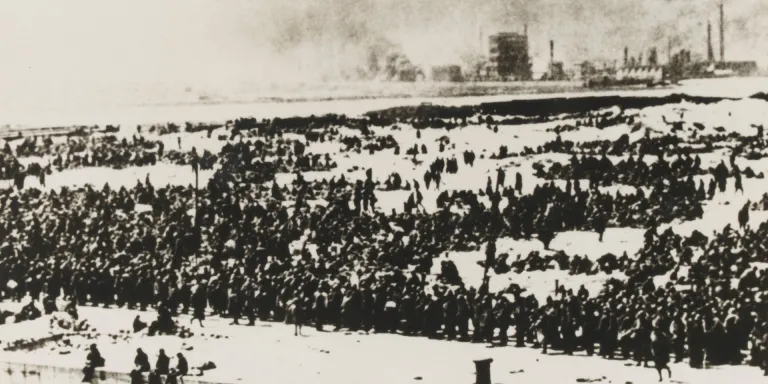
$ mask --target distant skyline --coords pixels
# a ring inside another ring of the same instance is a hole
[[[116,3],[72,0],[68,1],[10,2],[0,3],[0,88],[54,90],[74,94],[87,87],[136,86],[153,81],[193,86],[250,81],[290,82],[336,80],[340,72],[351,72],[365,63],[368,46],[384,39],[399,47],[410,60],[420,66],[457,63],[468,55],[477,54],[481,48],[478,21],[482,21],[483,36],[500,31],[521,31],[527,22],[534,59],[548,61],[548,40],[556,40],[556,60],[573,63],[586,59],[622,60],[624,45],[634,57],[656,45],[662,63],[667,58],[667,38],[672,40],[674,49],[690,48],[696,56],[706,57],[706,25],[709,20],[717,32],[719,0],[644,0],[600,0],[576,2],[557,0],[388,0],[202,1],[137,1]],[[726,0],[727,60],[756,60],[762,68],[768,64],[768,31],[760,24],[768,18],[768,2],[761,0]],[[715,48],[719,45],[717,33],[713,33]]]

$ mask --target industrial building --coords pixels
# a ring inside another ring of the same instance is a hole
[[[674,83],[681,79],[687,78],[691,77],[691,73],[703,73],[710,64],[707,62],[692,62],[691,50],[682,50],[672,55],[670,61],[667,66],[669,80]]]
[[[461,68],[459,65],[447,65],[443,66],[438,66],[432,67],[432,81],[437,82],[460,82],[464,81],[464,80]]]
[[[609,67],[601,70],[593,67],[593,66],[582,66],[582,74],[585,85],[591,88],[622,86],[654,86],[664,84],[667,80],[669,76],[668,71],[665,67],[647,65],[639,66],[639,65],[616,68]]]
[[[586,80],[593,77],[605,74],[613,74],[616,70],[616,66],[612,63],[605,61],[585,61],[580,64],[580,76],[582,80]]]
[[[542,80],[549,81],[560,81],[567,80],[568,76],[564,69],[564,65],[562,61],[555,61],[554,57],[555,43],[551,39],[550,44],[550,58],[549,62],[548,71],[542,78]]]
[[[742,76],[752,76],[757,74],[759,70],[756,61],[726,61],[726,52],[725,12],[722,3],[719,7],[719,57],[715,58],[715,52],[713,41],[712,25],[708,21],[706,33],[707,39],[706,60],[693,61],[690,50],[682,50],[674,54],[670,52],[669,62],[663,67],[658,62],[658,53],[655,48],[651,49],[646,64],[642,58],[642,54],[637,58],[629,57],[628,48],[624,48],[624,66],[615,69],[608,67],[601,70],[587,63],[582,66],[582,75],[588,85],[593,86],[603,86],[645,84],[652,85],[678,81],[682,79]]]
[[[658,64],[658,52],[656,48],[652,48],[649,53],[647,60],[643,61],[642,52],[637,58],[629,56],[629,48],[625,46],[624,51],[623,65],[619,67],[615,65],[604,65],[602,69],[597,68],[586,63],[582,65],[582,77],[588,87],[632,86],[644,85],[649,86],[659,85],[665,83],[669,76],[668,69]]]
[[[499,80],[505,81],[516,80],[530,80],[532,77],[532,69],[529,53],[529,46],[526,26],[526,32],[523,34],[511,32],[504,32],[493,35],[489,37],[489,65],[492,76]]]
[[[722,2],[719,6],[719,31],[715,33],[713,23],[707,22],[706,37],[707,42],[706,51],[701,59],[693,58],[690,50],[673,51],[673,36],[667,36],[666,57],[662,58],[658,47],[645,48],[630,57],[628,46],[624,48],[623,64],[620,60],[594,61],[585,61],[580,65],[573,66],[567,70],[562,61],[555,61],[555,41],[550,41],[550,54],[548,62],[536,59],[535,76],[527,26],[522,32],[502,32],[487,36],[483,35],[481,22],[478,22],[479,37],[478,52],[484,52],[464,66],[465,72],[454,66],[433,67],[432,81],[526,81],[534,78],[546,81],[558,81],[578,78],[589,84],[601,86],[646,84],[650,86],[677,82],[689,78],[727,77],[732,76],[756,76],[760,71],[756,61],[726,61],[727,36],[725,28],[726,14]],[[713,46],[713,37],[719,34],[719,47]]]
[[[391,81],[406,82],[414,82],[422,80],[425,78],[423,71],[419,68],[410,62],[408,58],[399,54],[392,54],[387,57],[385,67],[383,72],[387,80]]]
[[[628,67],[620,68],[616,73],[616,79],[619,84],[644,84],[653,85],[662,83],[664,79],[664,68],[656,65],[646,65],[648,66]]]
[[[757,74],[758,68],[756,61],[726,61],[725,11],[722,2],[719,7],[719,62],[715,58],[712,37],[712,28],[711,23],[707,23],[707,62],[690,62],[690,53],[688,53],[689,60],[682,62],[672,63],[683,67],[677,69],[683,78],[701,78],[720,77],[743,76],[751,76]]]

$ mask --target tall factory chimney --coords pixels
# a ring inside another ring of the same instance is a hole
[[[710,63],[714,62],[714,54],[712,40],[712,31],[711,22],[708,21],[707,31],[708,59]]]
[[[722,0],[720,6],[720,61],[723,62],[725,61],[725,41],[724,8]]]
[[[624,67],[627,67],[629,63],[628,47],[625,46],[624,49]]]
[[[550,64],[554,63],[554,41],[552,40],[550,40]]]
[[[528,35],[528,23],[524,24],[524,32],[526,51],[526,56],[528,56],[529,55],[530,43]]]
[[[667,51],[668,55],[667,62],[670,63],[672,62],[672,55],[673,57],[672,50],[672,41],[671,37],[668,37],[668,49]]]

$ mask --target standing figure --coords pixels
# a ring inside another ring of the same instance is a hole
[[[652,336],[652,348],[654,364],[659,376],[659,382],[663,381],[662,370],[666,369],[668,373],[668,377],[671,378],[671,370],[668,365],[670,360],[670,348],[671,350],[670,342],[666,335],[662,331],[657,329],[654,332]]]
[[[288,316],[286,316],[286,321],[290,317],[294,324],[294,335],[296,336],[301,335],[301,329],[304,321],[303,304],[300,298],[296,298],[288,307]]]

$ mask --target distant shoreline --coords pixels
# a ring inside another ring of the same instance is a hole
[[[203,95],[199,96],[198,100],[172,103],[147,103],[130,106],[149,107],[158,107],[196,105],[240,104],[263,103],[291,103],[344,101],[386,99],[405,99],[426,98],[435,99],[469,97],[516,95],[543,95],[564,93],[575,94],[590,92],[628,91],[650,89],[671,89],[675,86],[657,87],[652,88],[645,86],[620,86],[600,88],[589,88],[579,81],[561,81],[555,82],[532,81],[528,82],[471,82],[377,83],[347,83],[307,84],[304,92],[300,89],[293,92],[293,95],[265,95],[232,99],[220,99]],[[320,93],[315,96],[306,96],[301,93]],[[327,87],[325,91],[315,89]]]
[[[173,123],[218,123],[242,117],[268,118],[316,115],[332,113],[356,116],[372,111],[430,103],[449,106],[465,106],[525,99],[574,98],[605,96],[646,97],[660,97],[678,94],[697,96],[743,98],[768,90],[768,78],[734,78],[686,81],[680,85],[650,88],[643,86],[600,88],[591,89],[578,82],[438,83],[338,83],[314,84],[241,84],[234,88],[221,86],[219,90],[187,89],[168,85],[153,89],[107,89],[79,100],[48,98],[49,103],[33,100],[19,105],[14,103],[0,105],[0,129],[18,129],[104,125],[110,124],[123,126]]]

